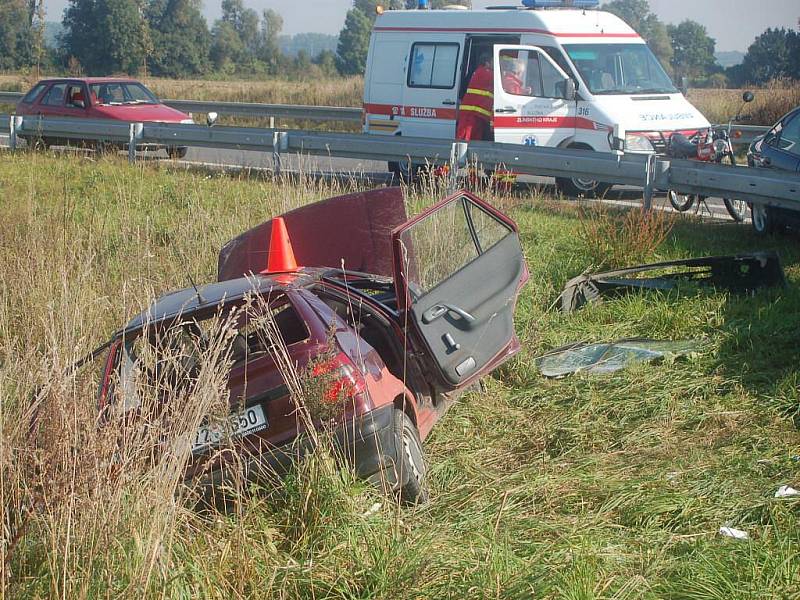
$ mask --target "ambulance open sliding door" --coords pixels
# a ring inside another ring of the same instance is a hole
[[[556,147],[562,140],[575,135],[575,98],[567,98],[571,90],[566,73],[541,49],[535,46],[501,45],[494,48],[494,140],[499,142],[539,146]]]
[[[403,135],[425,137],[453,139],[455,133],[460,65],[463,49],[463,35],[456,39],[452,36],[432,36],[414,41],[411,45],[406,72],[406,86],[404,91],[402,111]]]

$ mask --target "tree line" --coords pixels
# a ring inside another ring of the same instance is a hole
[[[287,77],[310,77],[360,74],[364,72],[370,35],[379,4],[388,10],[415,7],[418,0],[354,0],[339,36],[336,52],[326,49],[312,55],[300,48],[293,56],[282,53],[280,44],[283,21],[278,12],[268,9],[260,13],[243,5],[243,0],[222,0],[222,17],[209,26],[201,12],[200,0],[70,0],[63,17],[63,32],[55,49],[46,46],[44,0],[0,0],[0,69],[13,70],[37,65],[93,75],[136,73],[178,78],[213,75],[279,75]],[[614,0],[603,5],[603,9],[618,15],[640,33],[665,67],[679,81],[686,76],[692,84],[718,87],[762,84],[775,79],[800,79],[800,33],[789,28],[769,29],[755,39],[741,64],[724,69],[715,60],[715,42],[703,25],[688,19],[676,25],[662,23],[650,10],[647,0]],[[469,1],[431,0],[432,9],[455,3],[469,5]]]

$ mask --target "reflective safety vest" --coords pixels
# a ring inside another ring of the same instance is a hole
[[[480,65],[475,71],[470,80],[465,94],[462,100],[459,110],[469,112],[482,119],[488,122],[492,120],[493,116],[493,90],[494,82],[493,71],[484,65]]]

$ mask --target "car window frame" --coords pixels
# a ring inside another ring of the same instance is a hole
[[[48,90],[51,84],[48,82],[39,82],[32,87],[22,98],[21,103],[31,105],[36,104],[37,100],[42,96],[42,94]],[[41,88],[35,94],[33,93],[38,89],[36,88]],[[29,97],[33,94],[33,97]]]
[[[798,148],[796,152],[781,146],[781,142],[788,125],[794,126],[800,124],[800,111],[796,111],[786,116],[779,122],[780,128],[772,138],[771,143],[767,142],[767,144],[777,150],[798,158],[800,158],[800,127],[798,130],[798,134],[796,138],[792,140],[794,143],[792,148]],[[773,130],[774,131],[778,129],[777,125]]]
[[[64,107],[66,98],[66,90],[69,82],[62,81],[57,82],[53,82],[48,88],[45,93],[41,95],[38,101],[38,105],[44,107]],[[46,103],[45,101],[52,91],[59,86],[64,86],[60,103],[50,104],[52,103]]]

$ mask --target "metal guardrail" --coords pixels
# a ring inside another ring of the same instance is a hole
[[[22,99],[23,95],[22,93],[12,92],[0,92],[0,104],[15,104]]]
[[[600,153],[586,150],[545,148],[487,142],[453,142],[436,139],[326,132],[235,127],[209,127],[193,124],[130,123],[97,120],[14,116],[7,121],[10,127],[10,146],[14,149],[18,137],[104,141],[129,149],[129,160],[135,160],[136,146],[196,146],[273,152],[275,170],[280,171],[281,153],[291,153],[377,160],[445,163],[462,167],[471,162],[479,163],[488,168],[510,168],[516,173],[556,177],[577,177],[617,184],[643,186],[646,208],[655,189],[672,189],[678,192],[745,200],[751,202],[800,209],[800,175],[768,169],[754,169],[694,161],[661,159],[653,155]],[[455,182],[458,171],[456,167],[450,171]]]
[[[222,102],[209,102],[189,100],[163,100],[166,105],[185,112],[192,112],[205,113],[214,112],[238,116],[286,118],[304,120],[333,121],[344,121],[361,122],[361,108],[296,105]]]

